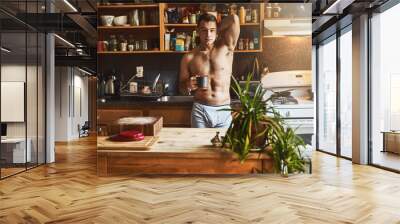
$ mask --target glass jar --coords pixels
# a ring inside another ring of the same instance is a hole
[[[252,21],[251,16],[251,9],[246,9],[245,22],[247,23],[251,23],[251,19]]]
[[[135,42],[135,50],[140,50],[140,42],[141,41],[137,40]]]
[[[128,44],[128,50],[130,51],[134,51],[135,49],[135,42],[133,38],[133,35],[129,35]]]
[[[147,40],[142,40],[142,48],[140,49],[144,50],[148,50],[148,47]]]
[[[122,51],[127,51],[127,48],[128,42],[123,35],[120,35],[119,40],[119,50]]]
[[[110,35],[109,46],[109,50],[112,51],[118,51],[118,42],[115,35]]]
[[[238,44],[238,50],[243,50],[244,48],[244,43],[243,38],[240,38]]]
[[[147,24],[146,17],[146,11],[144,10],[140,10],[139,13],[139,17],[140,19],[139,24],[142,26]]]

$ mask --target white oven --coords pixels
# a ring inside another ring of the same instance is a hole
[[[311,76],[312,72],[308,70],[306,71],[286,71],[269,73],[261,79],[262,86],[267,90],[264,99],[272,98],[272,104],[275,109],[283,118],[286,124],[295,130],[295,132],[301,136],[307,144],[314,145],[315,142],[314,137],[314,106]]]

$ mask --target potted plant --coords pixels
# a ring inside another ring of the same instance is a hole
[[[250,152],[255,151],[262,153],[266,153],[273,158],[275,171],[280,172],[285,175],[289,173],[304,171],[304,162],[301,157],[299,147],[304,146],[303,140],[295,134],[294,130],[289,127],[285,127],[283,120],[280,116],[268,102],[271,99],[263,99],[266,91],[259,83],[252,96],[250,93],[250,82],[252,78],[251,72],[246,79],[245,85],[242,88],[234,77],[232,89],[237,96],[240,102],[240,107],[236,109],[230,109],[233,113],[232,121],[223,139],[222,146],[226,146],[237,155],[241,163],[246,160]]]
[[[237,109],[230,109],[233,113],[232,123],[230,125],[223,140],[222,146],[229,145],[230,150],[237,154],[239,159],[242,163],[247,159],[248,155],[252,150],[257,149],[262,150],[265,144],[266,133],[268,129],[267,126],[271,126],[274,121],[267,122],[262,124],[260,122],[262,117],[264,117],[268,110],[266,106],[267,100],[264,100],[265,91],[259,84],[253,94],[252,96],[250,93],[250,82],[252,78],[251,73],[247,76],[245,86],[241,87],[237,80],[233,77],[233,84],[232,89],[237,96],[240,102],[240,107]]]

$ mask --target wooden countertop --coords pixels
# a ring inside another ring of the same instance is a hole
[[[156,142],[146,151],[131,149],[125,146],[120,148],[118,145],[120,143],[115,144],[115,148],[109,148],[111,143],[107,143],[107,147],[102,144],[98,144],[98,152],[120,152],[129,153],[136,156],[160,156],[174,158],[180,157],[201,158],[217,158],[236,157],[233,153],[225,149],[213,147],[210,140],[214,137],[217,131],[219,131],[221,136],[225,135],[226,129],[200,128],[163,128],[160,133]],[[269,158],[266,154],[251,153],[248,159]],[[98,137],[102,139],[106,137]]]

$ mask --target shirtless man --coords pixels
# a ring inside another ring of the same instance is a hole
[[[195,91],[191,119],[192,127],[201,128],[215,128],[228,127],[232,119],[230,111],[221,111],[221,109],[230,109],[230,85],[232,72],[233,56],[234,51],[240,32],[239,19],[237,15],[233,14],[224,18],[219,27],[217,36],[217,26],[216,19],[212,14],[201,14],[198,21],[197,30],[199,36],[200,42],[199,46],[183,56],[180,68],[180,92],[186,96],[191,91]],[[208,76],[209,81],[207,89],[197,88],[196,76]]]

